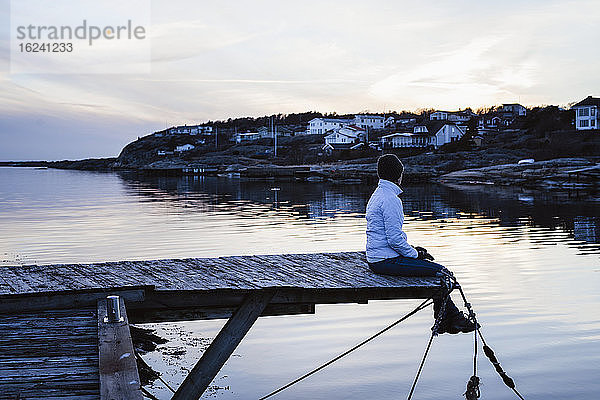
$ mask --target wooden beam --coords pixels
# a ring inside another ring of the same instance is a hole
[[[128,310],[130,324],[190,321],[220,319],[228,319],[234,314],[237,308],[233,307],[188,307],[187,308],[149,309]],[[282,316],[308,314],[315,314],[315,304],[274,304],[270,303],[260,316]]]
[[[275,293],[275,289],[261,289],[248,294],[242,305],[228,321],[210,345],[176,392],[171,400],[196,400],[200,397],[250,329],[272,299]]]
[[[100,400],[143,400],[141,385],[134,352],[124,300],[119,298],[122,320],[118,322],[106,322],[107,312],[107,299],[100,299],[97,304],[98,316],[98,332],[100,388]]]
[[[396,287],[329,288],[309,288],[287,287],[281,286],[277,288],[277,293],[270,304],[324,304],[347,303],[365,303],[371,300],[406,299],[427,298],[441,290],[438,282],[437,286],[433,284]],[[222,308],[238,308],[242,303],[247,295],[253,291],[248,289],[214,289],[210,290],[156,290],[146,291],[145,301],[128,306],[131,311],[158,310],[167,310],[177,308],[184,309],[202,307],[217,309]]]
[[[136,286],[134,287],[106,288],[47,292],[37,293],[0,295],[0,314],[21,313],[26,312],[96,307],[98,300],[105,298],[108,294],[117,295],[123,298],[128,302],[144,302],[146,290],[152,290],[153,286]]]

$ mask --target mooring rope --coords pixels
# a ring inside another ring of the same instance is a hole
[[[410,312],[401,318],[350,349],[318,367],[298,378],[274,391],[260,398],[259,400],[264,400],[275,395],[276,394],[305,379],[335,362],[368,343],[418,312],[432,304],[431,297],[424,301],[418,306]]]
[[[419,367],[410,390],[407,400],[411,400],[413,394],[424,365],[432,344],[434,337],[437,336],[441,321],[444,315],[447,303],[450,298],[450,294],[454,288],[454,283],[451,281],[444,281],[442,278],[441,282],[443,288],[446,288],[447,292],[434,323],[429,341],[425,351]]]
[[[492,364],[506,386],[510,388],[520,400],[525,400],[516,388],[514,380],[509,376],[506,373],[501,366],[495,355],[493,350],[488,345],[484,337],[481,333],[480,327],[477,322],[476,317],[471,305],[467,300],[461,286],[457,285],[465,306],[469,312],[469,319],[470,317],[476,326],[475,336],[479,335],[483,344],[483,349],[485,354]],[[479,383],[479,379],[474,374],[472,378],[477,378],[477,386]],[[477,346],[475,349],[475,358],[477,353]],[[479,389],[477,388],[477,393]],[[476,363],[475,359],[474,363]],[[469,386],[467,386],[468,390]]]

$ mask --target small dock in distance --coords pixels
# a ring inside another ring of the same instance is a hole
[[[142,398],[127,323],[139,323],[224,318],[228,321],[179,388],[173,399],[198,399],[257,319],[261,316],[315,313],[315,304],[366,303],[370,300],[427,298],[441,289],[437,278],[413,278],[376,275],[370,271],[363,252],[246,256],[75,264],[12,266],[0,266],[0,325],[4,350],[0,350],[0,393],[8,393],[9,398],[63,398],[110,399],[109,393],[119,393],[120,398]],[[119,295],[125,320],[116,325],[104,326],[107,295]],[[31,331],[28,320],[34,320],[36,315],[42,315],[34,330],[41,345],[28,348],[27,341],[21,341],[18,347],[12,346],[19,338],[16,321]],[[85,344],[86,353],[68,358],[73,354],[67,343],[77,343],[77,339]],[[76,316],[81,316],[82,326],[70,332],[64,329],[53,331],[54,327],[67,327]],[[63,394],[44,391],[58,382],[62,382]],[[50,368],[43,361],[53,359],[72,362],[63,364],[56,360],[56,368]],[[8,379],[16,376],[37,377],[25,382],[20,379]],[[76,368],[72,366],[78,356],[82,361]],[[78,387],[80,397],[73,397]],[[87,373],[77,376],[78,369]],[[103,391],[108,386],[112,392]]]

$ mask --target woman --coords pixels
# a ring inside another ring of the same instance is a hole
[[[404,219],[402,202],[398,196],[403,192],[400,188],[404,168],[402,163],[394,154],[385,154],[378,159],[377,168],[379,183],[368,203],[366,212],[367,224],[367,244],[366,253],[368,264],[374,273],[401,276],[442,276],[450,273],[442,265],[429,261],[434,259],[423,247],[414,247],[408,244],[406,235],[402,230]],[[438,329],[438,333],[447,333],[472,332],[475,328],[474,324],[463,315],[449,297],[446,305],[444,314]],[[441,295],[434,298],[434,317],[437,318],[443,302]]]

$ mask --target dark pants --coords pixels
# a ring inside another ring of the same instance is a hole
[[[369,263],[370,270],[378,274],[412,277],[424,277],[443,276],[441,272],[447,269],[443,266],[433,262],[418,259],[399,256],[400,257],[390,258],[374,263]],[[460,313],[450,297],[445,308],[445,316],[452,316]],[[434,315],[436,318],[442,305],[443,299],[442,295],[434,297]]]

